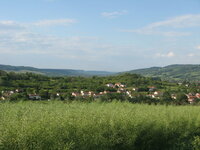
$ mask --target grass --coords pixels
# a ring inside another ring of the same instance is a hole
[[[102,103],[98,102],[88,103],[78,102],[66,103],[55,101],[51,102],[30,102],[8,103],[0,103],[0,150],[49,150],[100,150],[163,150],[184,149],[188,150],[195,149],[195,150],[200,149],[200,106],[161,106],[137,104],[133,104],[126,102],[122,102]]]

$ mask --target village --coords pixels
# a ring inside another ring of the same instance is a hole
[[[119,83],[111,84],[113,83],[109,83],[105,85],[108,87],[117,89],[117,92],[104,91],[99,93],[95,93],[92,91],[84,92],[82,89],[80,93],[78,92],[74,92],[73,91],[72,96],[77,97],[90,97],[99,98],[99,97],[109,93],[123,93],[123,94],[128,96],[128,97],[132,98],[137,95],[138,91],[138,88],[135,87],[131,88],[126,88],[126,85],[124,84]],[[155,99],[161,99],[163,95],[163,92],[159,91],[155,86],[150,86],[148,90],[148,94],[144,95],[147,97],[149,97]],[[184,95],[188,96],[187,97],[190,104],[195,102],[196,99],[199,99],[200,101],[200,93],[194,93],[196,94],[189,93]],[[175,100],[177,99],[177,98],[176,94],[171,94],[171,98]],[[178,85],[182,85],[182,83],[178,83]],[[187,84],[184,86],[188,87],[189,85]]]
[[[137,87],[127,87],[126,84],[118,83],[113,84],[111,83],[107,83],[105,86],[109,88],[115,89],[112,91],[104,91],[97,93],[93,91],[80,90],[79,92],[72,92],[71,95],[73,97],[76,99],[77,98],[92,98],[97,99],[108,94],[121,94],[129,98],[133,98],[137,96],[139,94],[144,94],[142,95],[153,99],[162,99],[163,95],[164,92],[156,88],[158,87],[153,86],[149,86],[147,92],[139,92]],[[14,89],[16,90],[1,91],[1,95],[0,100],[9,100],[12,95],[18,93],[23,93],[23,90],[19,89]],[[186,94],[188,103],[192,104],[193,103],[197,100],[200,100],[200,93],[184,93]],[[31,93],[26,95],[27,99],[32,100],[40,100],[44,99],[42,96],[42,95],[35,93]],[[175,100],[177,99],[177,95],[175,93],[171,93],[171,98]],[[60,97],[65,93],[55,93],[55,96],[53,97]],[[182,83],[178,83],[178,85],[182,85]],[[189,85],[187,84],[184,86],[188,87]]]

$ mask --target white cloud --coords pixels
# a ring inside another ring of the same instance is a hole
[[[192,57],[196,55],[193,53],[191,53],[186,56]]]
[[[35,22],[19,22],[8,20],[4,20],[0,21],[0,33],[2,32],[6,32],[16,30],[23,30],[28,29],[28,28],[33,26],[37,27],[56,26],[64,26],[78,22],[74,19],[55,19],[53,20],[43,20]]]
[[[197,15],[188,15],[180,16],[169,19],[162,21],[152,23],[142,28],[130,30],[122,30],[125,32],[132,32],[142,34],[153,35],[151,34],[166,36],[187,36],[191,34],[190,32],[176,31],[177,28],[187,28],[196,27],[200,27],[200,14],[195,14]]]
[[[158,31],[150,29],[148,29],[142,28],[144,29],[130,30],[121,30],[124,32],[131,32],[140,34],[151,35],[158,35],[171,37],[176,36],[187,36],[192,34],[189,32],[183,32],[169,31]]]
[[[36,33],[37,29],[34,29],[34,31],[31,31],[32,26],[35,26],[39,28],[42,26],[47,26],[66,25],[70,23],[74,23],[76,21],[72,19],[59,19],[57,20],[48,20],[28,23],[11,21],[0,21],[0,53],[9,54],[27,54],[25,53],[31,54],[29,53],[38,54],[61,54],[70,55],[69,53],[73,54],[73,50],[76,53],[75,51],[80,49],[80,50],[84,51],[84,47],[89,49],[89,40],[88,39],[88,43],[84,43],[84,39],[86,39],[86,37],[70,38],[65,38],[47,35],[43,35]]]
[[[200,14],[195,14],[197,15],[187,15],[175,17],[167,20],[153,23],[147,26],[146,28],[152,28],[150,29],[154,28],[161,27],[166,27],[181,28],[186,28],[191,27],[200,26]]]
[[[108,18],[114,18],[118,17],[122,15],[124,15],[128,13],[126,10],[122,10],[124,11],[120,11],[108,12],[103,12],[102,11],[101,16]]]
[[[175,56],[174,52],[169,52],[165,54],[161,53],[157,53],[156,56],[157,57],[168,57],[166,58],[174,57]]]
[[[39,26],[50,26],[63,25],[67,25],[78,22],[74,19],[56,19],[54,20],[44,20],[36,22],[31,23],[32,25]]]
[[[195,48],[198,49],[200,50],[200,45],[199,45]]]
[[[20,30],[25,28],[24,25],[18,23],[10,20],[2,20],[4,21],[0,21],[0,30],[4,30],[2,31],[7,30]]]
[[[94,60],[104,57],[120,55],[122,49],[126,49],[125,47],[115,46],[116,45],[102,43],[98,38],[94,37],[67,37],[51,36],[47,34],[46,35],[42,34],[42,35],[37,33],[37,29],[31,30],[33,25],[39,28],[42,26],[59,25],[66,25],[69,23],[74,23],[74,20],[67,19],[49,20],[29,23],[18,22],[12,21],[0,21],[0,54],[7,54],[11,55],[18,54],[41,54],[52,55],[56,57],[61,57],[72,58]]]
[[[20,31],[10,32],[5,32],[0,34],[0,54],[7,54],[11,55],[18,54],[24,55],[22,54],[35,54],[51,56],[56,57],[73,59],[78,60],[93,61],[100,60],[106,57],[121,56],[124,52],[124,50],[132,49],[132,47],[128,47],[117,45],[107,44],[103,43],[96,37],[62,37],[46,35],[42,35],[35,32],[31,32],[27,30],[18,30]]]

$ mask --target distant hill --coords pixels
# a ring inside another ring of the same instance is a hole
[[[194,65],[190,64],[184,65],[185,64],[181,65],[177,64],[175,65],[171,65],[164,67],[153,67],[144,69],[140,69],[129,71],[127,72],[131,73],[142,74],[140,75],[151,77],[159,77],[164,80],[168,80],[181,81],[185,80],[190,81],[200,81],[200,65]]]
[[[31,72],[35,73],[40,74],[51,76],[105,76],[114,74],[116,74],[112,72],[100,71],[87,71],[81,70],[65,69],[41,69],[32,67],[22,66],[18,66],[4,65],[0,65],[0,70],[6,71],[9,72],[17,72],[22,73],[27,72]]]
[[[178,65],[171,65],[163,67],[154,67],[142,69],[140,69],[128,71],[128,73],[139,74],[148,77],[158,77],[164,80],[173,81],[185,81],[183,80],[190,81],[200,81],[200,65],[191,65],[193,64],[182,65],[176,64]],[[31,72],[39,74],[41,74],[49,76],[104,76],[117,74],[119,74],[115,72],[97,71],[87,71],[83,70],[63,69],[41,69],[32,67],[24,66],[16,66],[4,65],[0,65],[0,70],[11,72],[11,71],[16,72],[22,73],[27,72]]]

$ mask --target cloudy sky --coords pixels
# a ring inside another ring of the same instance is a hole
[[[83,69],[87,70],[125,71],[140,68],[156,66],[163,66],[173,64],[200,64],[200,0],[120,0],[0,0],[0,64],[14,65],[19,66],[31,66],[41,68]]]

